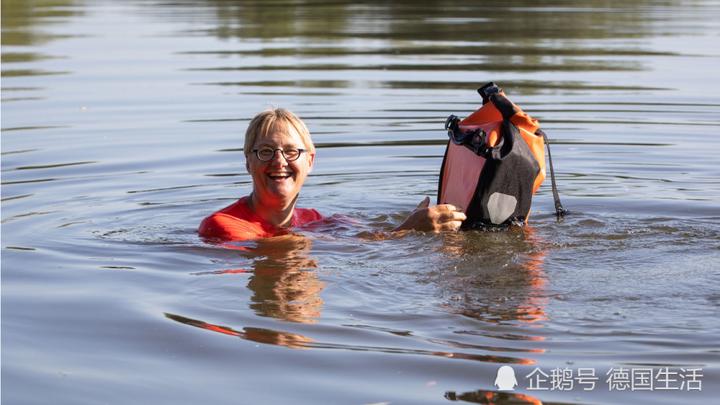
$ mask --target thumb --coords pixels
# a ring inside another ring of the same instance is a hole
[[[430,202],[430,198],[426,196],[418,205],[415,210],[429,207]]]

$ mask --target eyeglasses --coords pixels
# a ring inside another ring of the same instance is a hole
[[[276,148],[265,147],[258,149],[253,149],[252,151],[260,161],[265,162],[271,161],[275,157],[275,153],[278,151],[280,152],[286,161],[291,162],[296,160],[300,157],[302,153],[307,151],[304,149],[296,149],[292,148],[283,150],[284,149]]]

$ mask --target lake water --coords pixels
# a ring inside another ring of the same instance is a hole
[[[710,403],[720,395],[720,168],[717,157],[720,152],[720,5],[713,1],[407,1],[399,2],[309,1],[4,1],[2,10],[2,404],[259,403],[427,404],[444,403]],[[514,101],[539,120],[550,137],[562,200],[572,214],[556,223],[548,180],[535,197],[530,227],[503,232],[409,235],[399,239],[373,239],[373,233],[393,228],[426,195],[434,198],[446,137],[443,124],[448,114],[467,116],[481,103],[474,89],[491,80],[500,84]],[[237,244],[234,249],[205,243],[195,233],[201,219],[251,190],[241,147],[248,118],[269,106],[288,107],[306,120],[318,148],[316,165],[300,197],[300,204],[338,218],[284,239]],[[502,392],[494,384],[500,366],[512,366],[519,386]]]

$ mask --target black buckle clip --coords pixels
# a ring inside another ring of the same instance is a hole
[[[460,130],[459,125],[460,119],[454,115],[450,115],[446,120],[445,125],[450,141],[457,145],[463,145],[474,152],[476,155],[485,156],[488,152],[488,148],[486,144],[487,134],[483,129],[478,129],[464,132]]]
[[[498,94],[503,91],[497,84],[493,82],[489,82],[477,90],[481,96],[484,104],[488,102],[493,94]]]

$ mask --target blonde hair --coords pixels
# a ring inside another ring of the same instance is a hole
[[[308,129],[302,120],[293,113],[286,109],[282,108],[269,109],[257,114],[250,122],[245,134],[244,147],[244,153],[246,156],[250,154],[257,138],[265,136],[276,130],[286,131],[292,127],[300,136],[308,153],[312,154],[316,151]]]

